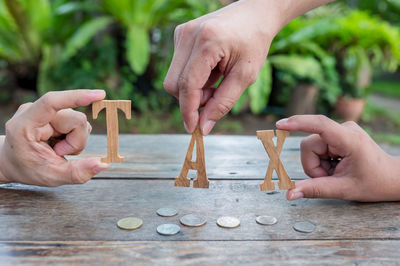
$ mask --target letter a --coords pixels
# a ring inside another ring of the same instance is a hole
[[[92,103],[93,118],[97,119],[98,114],[102,109],[106,108],[107,135],[107,139],[108,151],[107,157],[101,159],[102,162],[108,162],[106,163],[115,162],[123,162],[125,157],[121,157],[118,153],[118,133],[119,129],[118,122],[118,109],[120,109],[124,112],[127,119],[131,119],[131,100],[103,100]]]
[[[190,180],[187,176],[189,169],[197,170],[197,179],[194,180],[193,187],[196,188],[209,188],[209,180],[207,179],[205,165],[205,159],[204,150],[203,137],[201,133],[199,128],[196,128],[192,135],[192,137],[189,145],[184,163],[181,171],[179,176],[175,180],[175,186],[184,187],[190,187]],[[196,144],[196,161],[192,162],[192,156],[195,142]]]
[[[277,146],[275,147],[273,142],[274,132],[273,130],[263,130],[261,131],[257,131],[257,137],[261,140],[268,155],[270,159],[264,182],[260,186],[260,190],[275,190],[274,185],[271,180],[272,180],[272,174],[274,169],[277,173],[279,180],[279,184],[278,182],[279,189],[290,189],[295,188],[295,183],[291,180],[286,171],[279,157],[282,150],[283,144],[287,136],[291,135],[288,131],[280,130],[276,130],[277,140]]]

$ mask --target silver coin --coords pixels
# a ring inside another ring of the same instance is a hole
[[[156,212],[159,216],[166,217],[170,217],[174,216],[178,214],[178,210],[174,208],[161,208],[156,211]]]
[[[261,225],[273,225],[277,223],[277,219],[275,217],[271,216],[259,216],[257,217],[256,218],[256,222]]]
[[[161,235],[169,236],[174,235],[180,232],[180,227],[178,225],[174,224],[162,224],[157,227],[157,233],[159,233]]]
[[[203,226],[206,222],[206,218],[203,217],[198,215],[193,214],[189,214],[180,218],[181,225],[182,224],[186,226],[193,227],[198,227]]]
[[[217,225],[224,228],[235,228],[239,226],[240,224],[240,220],[238,218],[234,217],[226,216],[224,216],[217,219]]]
[[[310,222],[306,221],[300,221],[302,222],[298,222],[293,225],[294,230],[298,231],[299,232],[306,233],[310,233],[314,231],[316,227],[315,225]]]

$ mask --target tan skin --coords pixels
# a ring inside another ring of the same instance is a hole
[[[91,127],[84,114],[70,109],[80,106],[85,106],[95,101],[104,99],[106,92],[95,90],[76,90],[74,91],[52,92],[45,95],[35,102],[22,105],[15,114],[6,124],[6,136],[0,137],[0,182],[4,183],[15,182],[32,185],[52,187],[68,184],[81,184],[86,182],[97,173],[108,168],[109,164],[102,163],[99,158],[90,158],[68,162],[63,156],[79,154],[84,149],[91,131]],[[59,137],[54,146],[49,146],[49,140],[54,137]]]
[[[304,171],[311,179],[303,180],[296,183],[296,188],[287,191],[287,200],[295,200],[301,198],[334,198],[367,202],[388,201],[400,201],[400,158],[389,155],[380,148],[363,129],[353,122],[347,122],[340,124],[324,116],[318,115],[298,115],[277,122],[276,127],[283,130],[308,132],[313,134],[303,140],[301,144],[301,159]],[[341,159],[337,162],[332,163],[332,159]]]
[[[175,49],[173,58],[168,72],[164,82],[164,88],[179,100],[180,108],[186,130],[191,134],[198,124],[205,136],[212,130],[215,123],[230,111],[246,88],[255,81],[260,70],[265,61],[272,40],[284,25],[297,16],[330,1],[328,0],[283,0],[279,1],[273,0],[242,0],[229,5],[221,9],[178,26],[175,31],[174,42]],[[218,88],[213,88],[220,77],[224,77]],[[203,105],[203,110],[199,113],[199,109]]]
[[[169,70],[164,82],[164,88],[178,99],[186,130],[191,134],[198,124],[204,135],[209,134],[216,122],[229,112],[245,89],[256,80],[259,71],[266,58],[272,40],[282,27],[295,17],[330,1],[326,0],[284,0],[280,1],[270,0],[241,0],[221,9],[178,26],[175,31],[175,51]],[[303,198],[334,198],[363,201],[383,201],[400,200],[400,159],[386,154],[356,123],[348,122],[341,125],[323,116],[296,116],[277,123],[278,129],[306,131],[313,134],[301,143],[301,157],[304,170],[311,178],[297,183],[296,188],[287,192],[287,199],[292,200]],[[224,80],[215,89],[215,84],[221,76]]]

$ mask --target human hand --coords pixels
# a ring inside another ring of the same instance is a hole
[[[278,121],[276,125],[278,129],[284,130],[309,132],[314,134],[307,137],[301,142],[301,160],[305,173],[312,178],[295,183],[297,188],[287,191],[287,200],[295,200],[301,198],[334,198],[367,202],[386,201],[393,201],[400,200],[400,159],[389,155],[380,148],[363,129],[353,122],[347,122],[340,124],[324,116],[316,115],[299,115]]]
[[[108,168],[110,164],[102,163],[99,158],[91,158],[75,161],[67,161],[63,155],[77,155],[84,149],[91,130],[90,126],[85,115],[69,108],[88,105],[93,102],[104,99],[106,92],[99,90],[75,90],[73,91],[49,92],[35,102],[22,105],[15,114],[6,124],[6,134],[3,144],[0,139],[0,179],[3,183],[12,182],[34,185],[52,187],[68,184],[81,184],[86,182],[97,173]],[[51,145],[52,139],[59,139]]]
[[[260,0],[241,0],[219,10],[178,26],[175,31],[174,38],[175,51],[170,67],[164,82],[164,86],[167,91],[179,99],[180,108],[186,130],[191,134],[199,123],[203,135],[207,135],[217,121],[230,111],[245,89],[255,81],[267,55],[272,40],[282,27],[293,18],[329,1],[325,0],[311,0],[307,1],[289,0],[276,1]],[[224,78],[217,88],[213,88],[220,77]],[[199,117],[199,109],[202,105],[204,107]]]

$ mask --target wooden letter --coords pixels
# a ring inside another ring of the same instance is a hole
[[[201,133],[199,128],[196,128],[192,135],[192,137],[189,145],[184,163],[181,171],[179,176],[175,180],[175,186],[184,187],[190,187],[190,180],[187,176],[189,169],[197,170],[197,179],[194,180],[193,187],[196,188],[209,188],[209,181],[206,175],[204,150],[203,137]],[[196,161],[192,161],[192,156],[195,142],[196,144]]]
[[[277,173],[279,180],[279,184],[278,182],[279,189],[290,189],[295,188],[295,183],[290,178],[285,170],[283,165],[279,157],[282,150],[283,144],[287,136],[291,135],[288,131],[280,130],[276,130],[277,142],[277,146],[274,146],[273,138],[274,136],[274,130],[263,130],[261,131],[257,131],[257,137],[261,140],[268,155],[270,159],[264,182],[260,186],[260,190],[274,190],[274,185],[271,180],[272,180],[272,174],[274,169]]]
[[[115,162],[124,162],[124,157],[119,156],[118,151],[118,133],[119,129],[118,122],[118,108],[124,112],[127,119],[131,119],[131,100],[103,100],[92,103],[93,118],[97,119],[99,113],[102,109],[106,109],[107,135],[108,152],[107,157],[101,159],[102,162],[108,162],[106,163]]]

